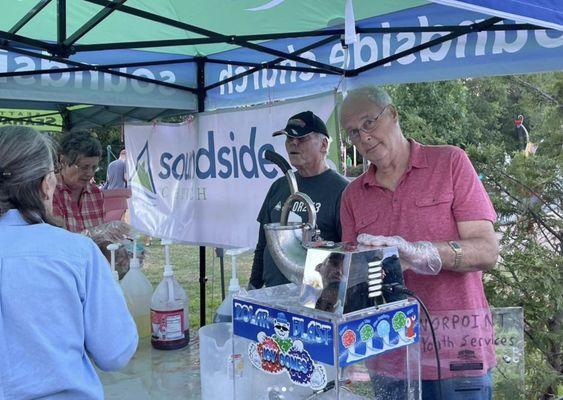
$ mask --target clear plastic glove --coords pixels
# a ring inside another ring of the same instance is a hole
[[[126,248],[122,246],[116,252],[116,270],[118,273],[120,279],[122,279],[129,270],[130,262],[130,257],[129,253]]]
[[[132,258],[132,254],[133,242],[129,239],[124,239],[119,242],[121,245],[116,251],[115,255],[116,259],[115,263],[115,267],[120,279],[129,271],[130,265],[130,259]],[[104,242],[96,242],[109,263],[111,259],[111,254],[107,248],[107,246],[112,242],[106,241]],[[145,254],[144,248],[141,244],[137,243],[137,257],[142,265],[144,260]]]
[[[84,230],[82,233],[92,238],[97,244],[105,242],[113,242],[111,243],[119,242],[129,237],[131,226],[126,223],[122,221],[111,221],[111,222],[103,224]]]
[[[129,268],[129,261],[130,257],[128,251],[124,246],[120,246],[115,252],[115,269],[118,273],[119,279],[122,279],[124,275],[128,272]],[[98,242],[96,243],[110,264],[111,261],[111,252],[107,248],[111,242]]]
[[[372,246],[394,246],[398,248],[401,262],[404,270],[408,269],[412,270],[416,273],[426,275],[437,275],[440,271],[442,267],[442,262],[437,249],[432,243],[427,241],[409,242],[399,236],[376,236],[368,234],[360,234],[357,238],[357,243]]]

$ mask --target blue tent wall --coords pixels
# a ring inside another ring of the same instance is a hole
[[[482,13],[525,22],[542,26],[558,30],[563,30],[563,8],[560,0],[504,0],[500,1],[496,0],[431,0],[431,1],[445,5],[474,11]]]
[[[563,69],[563,31],[543,30],[494,31],[470,33],[402,58],[362,72],[358,76],[346,78],[346,87],[351,88],[359,85],[376,84],[408,83],[485,76],[531,73]],[[273,69],[262,69],[255,73],[208,91],[206,109],[229,107],[297,97],[335,89],[342,84],[343,76],[319,73],[282,71]],[[306,54],[310,58],[340,68],[352,70],[444,36],[448,32],[397,32],[393,33],[360,34],[357,42],[349,46],[347,56],[339,40],[311,50]],[[465,26],[485,20],[490,16],[435,4],[428,5],[361,21],[357,24],[360,28],[377,27],[385,28],[443,26]],[[251,68],[233,64],[228,65],[210,64],[206,66],[207,85]],[[247,49],[236,49],[213,57],[226,60],[244,60],[256,63],[268,62],[263,56]],[[269,45],[279,50],[290,51],[300,49],[319,39],[303,38],[279,40]],[[510,26],[511,22],[505,22],[499,26]],[[298,65],[285,61],[286,65]]]

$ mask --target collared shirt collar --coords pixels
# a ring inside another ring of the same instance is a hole
[[[424,168],[428,167],[427,156],[423,149],[423,146],[417,142],[413,139],[408,139],[410,146],[409,160],[406,172],[408,173],[412,168]],[[378,184],[376,180],[376,166],[373,164],[371,164],[368,169],[366,173],[364,174],[362,183],[364,187],[373,186],[377,186]]]
[[[19,210],[15,209],[9,209],[5,214],[0,217],[0,225],[14,226],[18,226],[29,225],[29,223],[24,219]]]
[[[407,171],[413,168],[411,167],[418,168],[424,168],[428,167],[427,156],[423,149],[423,146],[417,142],[413,139],[408,139],[410,146],[410,150],[409,163]]]
[[[72,192],[71,188],[66,183],[63,178],[62,174],[58,174],[57,177],[57,190],[61,191],[65,191],[71,194]],[[91,187],[93,186],[89,183],[87,183],[86,187],[83,188],[81,194],[86,193],[92,193]]]

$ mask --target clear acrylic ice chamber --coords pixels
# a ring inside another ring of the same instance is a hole
[[[256,290],[234,296],[232,351],[226,366],[228,378],[224,384],[233,392],[232,398],[248,400],[303,399],[420,399],[419,318],[418,303],[401,295],[387,295],[380,289],[384,285],[402,279],[396,248],[377,249],[343,245],[332,249],[308,249],[302,285],[290,284]],[[330,261],[337,260],[336,272]],[[384,272],[378,276],[374,271]],[[390,383],[394,389],[389,391]]]

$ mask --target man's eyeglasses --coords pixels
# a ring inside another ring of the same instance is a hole
[[[360,140],[361,132],[370,133],[374,131],[377,127],[377,122],[386,110],[388,106],[387,104],[380,112],[376,117],[366,119],[362,124],[359,129],[352,129],[347,131],[348,136],[352,142],[357,142]]]

